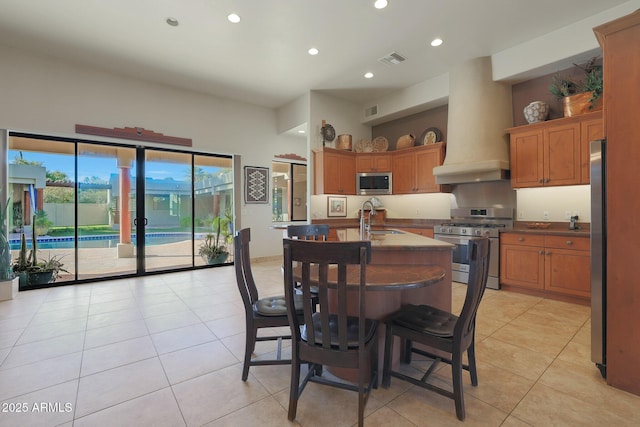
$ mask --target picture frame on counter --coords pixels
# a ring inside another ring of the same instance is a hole
[[[346,210],[347,212],[347,197],[335,196],[329,196],[327,199],[327,217],[346,217],[347,215]]]

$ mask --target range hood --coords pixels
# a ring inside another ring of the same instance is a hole
[[[446,157],[442,166],[435,167],[433,171],[437,184],[453,184],[508,179],[509,161],[509,141],[505,129],[513,126],[511,85],[493,82],[491,57],[482,57],[468,61],[453,69],[450,74],[450,83]]]

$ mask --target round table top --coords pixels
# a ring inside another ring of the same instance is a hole
[[[390,290],[402,290],[425,287],[431,284],[437,283],[444,279],[446,272],[442,267],[435,265],[379,264],[369,264],[367,267],[367,276],[366,281],[367,291]],[[357,287],[359,284],[360,277],[359,265],[349,265],[347,269],[347,282],[348,286]],[[329,268],[329,283],[335,283],[337,278],[337,268]],[[294,279],[299,281],[301,277],[300,266],[294,269]],[[311,277],[312,283],[317,283],[317,270],[313,270]]]

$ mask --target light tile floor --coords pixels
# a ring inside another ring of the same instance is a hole
[[[221,268],[23,292],[15,299],[0,304],[0,426],[222,426],[255,425],[350,426],[356,423],[357,398],[354,393],[310,383],[303,393],[294,424],[287,421],[289,366],[252,367],[247,383],[240,381],[244,339],[244,317],[232,267]],[[479,387],[473,388],[465,375],[465,401],[468,415],[464,425],[498,426],[551,425],[565,426],[640,425],[640,398],[607,386],[590,360],[589,308],[502,291],[487,290],[477,318],[477,356],[479,367]],[[391,388],[374,390],[366,409],[366,426],[457,425],[453,401],[393,378]],[[254,273],[263,296],[282,293],[280,262],[254,263]],[[464,298],[465,285],[453,284],[454,309],[459,309]],[[257,358],[275,351],[272,343],[258,343]],[[451,376],[446,365],[437,372],[439,382]]]

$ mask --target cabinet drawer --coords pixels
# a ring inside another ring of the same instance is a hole
[[[545,246],[551,248],[568,249],[586,251],[590,251],[590,239],[586,237],[557,236],[556,236],[545,236]]]
[[[510,244],[532,246],[544,246],[544,236],[540,235],[513,233],[502,233],[500,236],[500,244]]]

